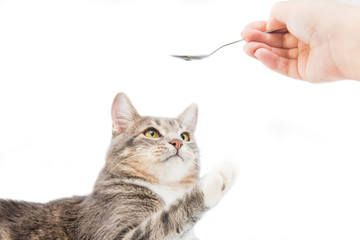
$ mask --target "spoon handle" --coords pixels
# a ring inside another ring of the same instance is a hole
[[[239,42],[244,41],[244,39],[240,39],[223,45],[219,47],[215,50],[209,54],[203,55],[171,55],[171,56],[179,58],[187,61],[196,60],[200,60],[208,57],[212,55],[218,51],[219,50],[225,47]],[[264,31],[264,33],[271,33],[280,31],[285,29],[277,29],[279,30],[274,30]]]

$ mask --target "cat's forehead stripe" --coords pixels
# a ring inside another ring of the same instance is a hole
[[[159,132],[165,132],[163,131],[168,132],[170,129],[169,124],[166,123],[168,122],[164,119],[156,119],[154,122],[155,125],[157,129],[161,131]]]
[[[144,117],[143,125],[152,125],[162,127],[174,127],[176,128],[181,127],[176,119],[164,118],[154,118],[146,117],[145,119]]]

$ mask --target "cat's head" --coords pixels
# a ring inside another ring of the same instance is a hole
[[[164,185],[192,185],[194,181],[198,178],[199,170],[199,153],[194,136],[197,120],[197,105],[191,105],[176,118],[164,118],[140,116],[126,95],[120,92],[115,98],[112,107],[113,135],[107,157],[106,169],[113,174],[125,177],[141,179],[152,183]]]

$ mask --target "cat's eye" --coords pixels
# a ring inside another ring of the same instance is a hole
[[[159,138],[160,136],[159,131],[154,128],[148,128],[148,129],[144,131],[144,135],[149,138]]]
[[[180,134],[180,136],[185,142],[189,142],[190,140],[190,134],[186,132],[182,132],[184,133]]]

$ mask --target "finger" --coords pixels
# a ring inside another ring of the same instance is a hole
[[[254,54],[254,56],[266,66],[272,70],[284,75],[297,79],[302,79],[299,73],[298,68],[298,64],[297,60],[293,59],[289,59],[281,57],[270,51],[264,48],[258,48]]]
[[[251,29],[246,29],[242,32],[242,36],[245,41],[250,42],[257,42],[264,43],[270,46],[280,48],[286,48],[290,49],[292,48],[296,48],[298,44],[298,40],[296,37],[289,33],[266,33]]]
[[[244,30],[253,29],[253,30],[257,30],[263,32],[268,31],[270,31],[266,29],[267,21],[259,21],[251,23],[246,26],[245,26]],[[278,33],[284,33],[288,32],[288,31],[286,27],[282,27],[282,28],[270,30],[271,31],[276,31]]]
[[[318,11],[319,6],[316,8],[311,6],[307,3],[303,1],[289,1],[285,2],[279,2],[274,4],[270,14],[269,20],[266,27],[267,30],[273,30],[285,27],[295,36],[299,39],[307,43],[310,43],[312,33],[315,31],[319,20],[318,21],[319,16]]]
[[[296,48],[289,49],[277,48],[272,47],[262,43],[254,42],[250,42],[244,45],[244,50],[246,54],[252,57],[253,57],[257,58],[254,55],[257,50],[261,48],[267,49],[280,57],[290,59],[297,59],[298,57],[298,49]]]
[[[248,29],[252,29],[257,30],[262,32],[266,31],[266,26],[267,22],[265,21],[256,21],[251,23],[246,26],[245,26],[244,30]]]

